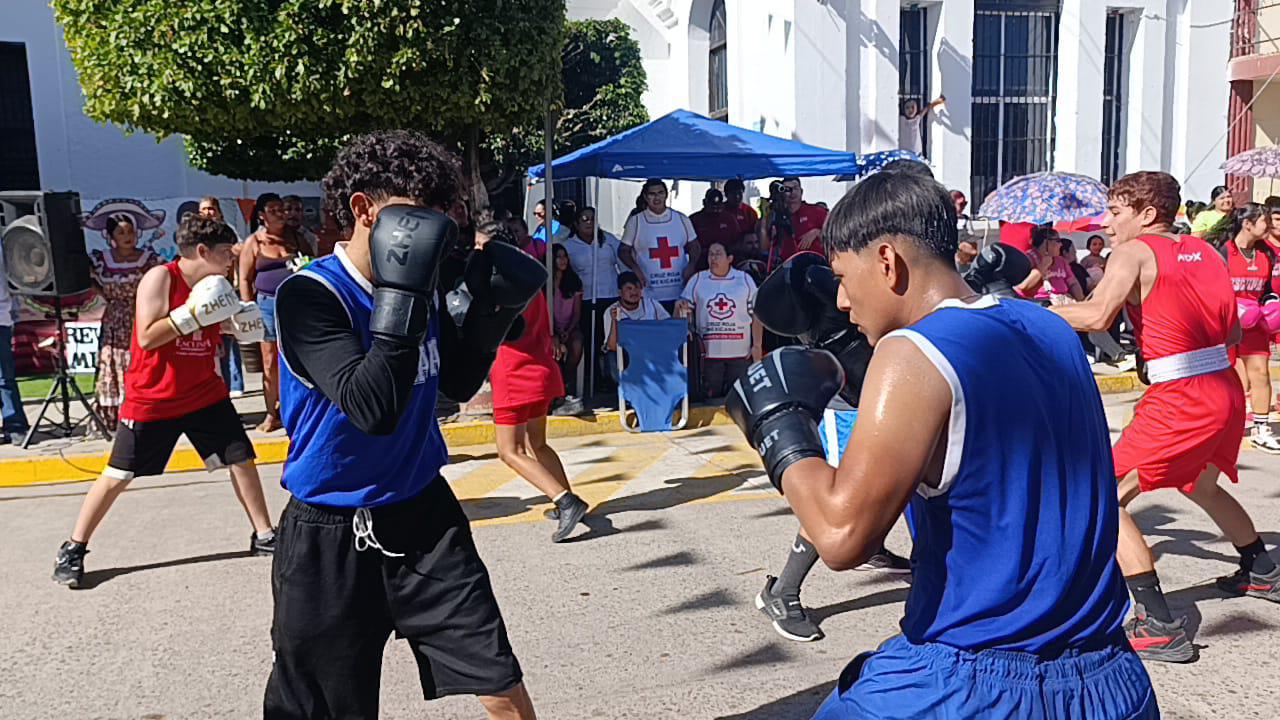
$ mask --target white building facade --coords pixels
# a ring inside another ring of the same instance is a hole
[[[132,198],[142,200],[199,197],[206,194],[223,197],[251,197],[266,191],[314,196],[319,193],[316,183],[271,183],[245,182],[207,174],[189,167],[181,138],[170,138],[158,143],[155,137],[140,133],[129,136],[116,126],[98,124],[84,115],[82,94],[77,73],[48,0],[2,0],[0,30],[0,190],[74,190],[84,198]]]
[[[1225,160],[1228,98],[1225,67],[1229,56],[1232,6],[1224,0],[811,0],[569,0],[570,19],[617,17],[628,23],[640,45],[650,85],[644,99],[652,117],[681,107],[724,119],[730,123],[824,147],[865,153],[898,147],[898,120],[903,99],[947,98],[925,127],[925,151],[939,181],[970,196],[973,211],[988,191],[1011,177],[1048,169],[1081,173],[1108,182],[1136,170],[1166,170],[1183,182],[1185,198],[1207,199],[1211,187],[1224,183],[1220,165]],[[832,202],[845,191],[843,182],[806,180],[806,198]],[[683,194],[681,206],[693,205],[700,192]]]

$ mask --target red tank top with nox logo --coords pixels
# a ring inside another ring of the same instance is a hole
[[[217,371],[217,352],[221,341],[218,326],[207,327],[151,350],[142,349],[138,340],[139,327],[135,323],[130,352],[130,363],[125,376],[125,397],[120,413],[122,420],[151,421],[178,418],[214,404],[228,397],[228,391]],[[174,260],[164,266],[170,274],[169,309],[174,308],[186,302],[191,290]]]
[[[1236,319],[1235,295],[1226,264],[1213,247],[1203,240],[1192,236],[1169,237],[1146,234],[1136,239],[1151,248],[1156,258],[1157,276],[1150,293],[1140,305],[1126,304],[1135,329],[1135,337],[1144,358],[1148,361],[1212,346],[1224,344]]]

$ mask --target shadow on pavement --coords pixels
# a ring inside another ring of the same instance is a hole
[[[90,571],[86,572],[78,590],[87,590],[95,588],[104,583],[121,576],[139,572],[168,568],[251,557],[247,549],[246,551],[226,552],[176,559],[160,562]]]
[[[697,557],[686,551],[680,551],[662,556],[646,561],[628,566],[620,569],[626,571],[633,571],[677,567],[693,565],[698,562]]]
[[[809,609],[809,615],[812,620],[819,625],[827,619],[837,615],[861,609],[905,602],[909,592],[910,588],[906,586],[876,592],[825,606]]]
[[[799,720],[810,717],[834,687],[835,677],[815,686],[796,692],[740,714],[719,716],[715,720]]]
[[[733,597],[724,589],[717,589],[693,597],[659,611],[659,615],[669,615],[701,610],[732,606],[737,604]]]
[[[1135,521],[1148,539],[1152,551],[1157,559],[1166,554],[1177,555],[1201,559],[1221,561],[1234,565],[1238,563],[1238,558],[1205,548],[1202,543],[1222,542],[1220,535],[1206,531],[1181,529],[1174,526],[1176,519],[1171,509],[1162,505],[1152,505],[1132,513]],[[1163,540],[1155,540],[1153,536],[1168,538]]]

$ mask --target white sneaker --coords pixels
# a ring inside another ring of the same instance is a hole
[[[1255,429],[1251,434],[1249,439],[1252,446],[1256,449],[1271,454],[1280,454],[1280,439],[1275,436],[1269,427],[1262,429]]]

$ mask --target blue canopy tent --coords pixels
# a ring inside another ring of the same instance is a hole
[[[676,110],[662,117],[554,160],[552,164],[552,176],[558,180],[589,177],[638,180],[657,178],[699,181],[717,181],[734,178],[747,180],[782,177],[857,175],[860,171],[856,153],[831,150],[738,127],[685,110]],[[544,179],[546,168],[544,163],[528,169],[529,178]]]
[[[601,178],[625,180],[642,180],[650,178],[697,181],[719,181],[735,178],[750,180],[769,178],[858,175],[862,170],[856,153],[826,149],[735,126],[686,110],[676,110],[664,116],[551,161],[550,174],[553,179]],[[546,163],[528,169],[529,179],[545,180],[548,176]],[[585,339],[595,346],[595,322],[591,322],[593,337]],[[594,389],[595,368],[591,367],[590,387]]]

